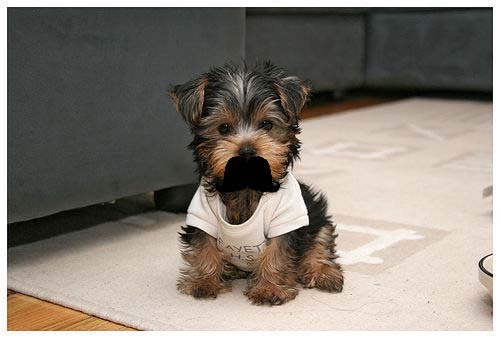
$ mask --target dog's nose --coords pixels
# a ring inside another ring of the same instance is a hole
[[[248,144],[245,144],[239,151],[239,155],[247,159],[256,155],[256,149],[252,146]]]

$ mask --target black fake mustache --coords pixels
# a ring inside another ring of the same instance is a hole
[[[230,159],[226,164],[223,182],[216,182],[216,189],[221,192],[230,192],[239,191],[248,188],[258,191],[265,192],[275,192],[279,190],[280,186],[279,182],[273,182],[269,163],[263,157],[252,157],[248,159],[238,156]]]

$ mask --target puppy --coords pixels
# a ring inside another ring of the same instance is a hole
[[[268,62],[262,62],[252,67],[231,65],[215,68],[193,80],[173,88],[170,93],[176,109],[188,124],[194,137],[190,145],[200,177],[200,185],[189,207],[186,223],[181,232],[182,256],[187,266],[181,272],[177,285],[179,292],[199,298],[215,298],[220,293],[230,290],[232,279],[249,278],[245,294],[253,304],[279,305],[295,298],[298,293],[298,287],[315,288],[331,292],[341,292],[343,287],[343,274],[340,265],[336,263],[335,242],[335,226],[327,212],[326,198],[295,179],[290,171],[294,161],[299,158],[299,114],[308,98],[309,88],[305,82]],[[261,167],[263,180],[267,177],[270,182],[263,182],[252,176],[256,170],[242,168],[248,165]],[[246,179],[260,182],[251,184],[238,184],[237,172],[245,172]],[[227,176],[228,185],[223,182],[230,170],[232,174]],[[257,156],[261,160],[251,160]]]

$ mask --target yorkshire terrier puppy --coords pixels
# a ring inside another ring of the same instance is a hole
[[[170,94],[176,109],[188,124],[195,138],[189,146],[193,151],[200,176],[200,185],[189,207],[186,223],[181,232],[182,256],[186,264],[178,281],[178,291],[196,298],[215,298],[219,293],[230,290],[232,279],[249,278],[245,295],[255,304],[279,305],[294,299],[298,293],[298,287],[315,288],[331,292],[341,292],[343,287],[343,274],[340,265],[336,263],[335,242],[335,226],[327,212],[327,203],[324,195],[312,191],[310,187],[297,181],[289,170],[299,157],[300,141],[296,138],[299,133],[299,114],[308,98],[309,88],[305,82],[268,62],[263,62],[252,67],[229,65],[214,69],[189,82],[174,87]]]

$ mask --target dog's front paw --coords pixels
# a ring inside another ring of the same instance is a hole
[[[280,305],[294,299],[298,293],[298,290],[294,287],[284,287],[280,286],[267,282],[250,287],[245,291],[245,295],[249,298],[252,303],[258,305]]]
[[[299,282],[306,288],[317,288],[325,291],[332,292],[341,292],[343,288],[344,280],[343,276],[342,271],[339,265],[335,264],[318,264],[314,269],[308,268],[307,270],[300,273]]]
[[[180,278],[177,284],[177,287],[180,292],[184,294],[193,296],[195,298],[210,298],[215,299],[220,293],[230,291],[231,287],[229,283],[224,283],[213,278]]]

